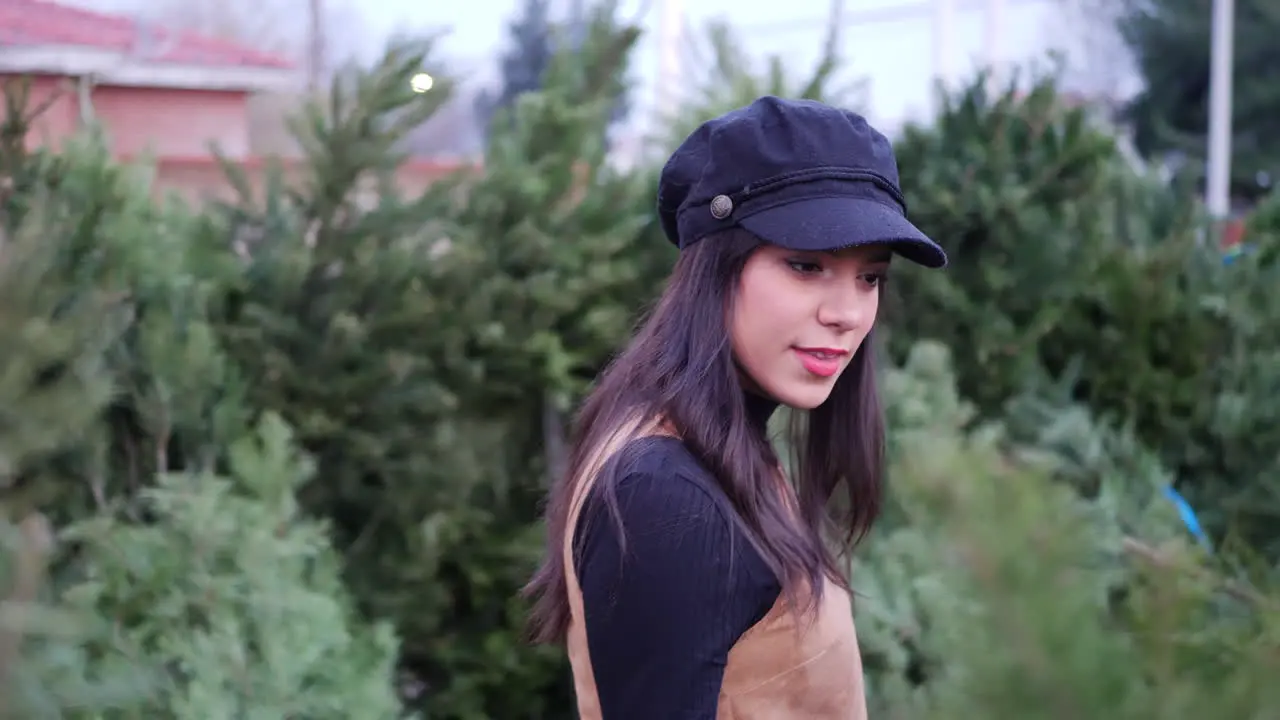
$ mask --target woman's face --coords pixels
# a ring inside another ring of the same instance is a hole
[[[738,363],[760,391],[783,404],[798,409],[813,409],[824,402],[874,324],[880,299],[879,287],[888,270],[892,253],[884,246],[864,246],[832,252],[795,251],[765,244],[751,254],[743,269],[735,297],[730,325],[732,346]]]

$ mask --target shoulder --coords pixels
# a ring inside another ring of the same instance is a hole
[[[731,503],[714,479],[678,439],[655,436],[630,443],[606,469],[587,498],[575,532],[575,562],[583,575],[610,576],[625,570],[647,577],[703,574],[729,580],[729,585],[750,585],[766,592],[777,589],[775,577],[750,541]]]
[[[609,508],[615,522],[622,522],[628,530],[668,526],[678,521],[690,522],[707,530],[726,532],[734,525],[737,515],[727,497],[711,475],[679,439],[668,437],[647,437],[629,443],[606,465],[587,498],[584,516]]]
[[[639,439],[627,444],[607,466],[601,478],[613,478],[618,485],[629,484],[642,487],[653,482],[681,483],[701,491],[709,501],[732,513],[732,506],[728,504],[728,499],[712,475],[680,439],[667,436],[653,436]]]

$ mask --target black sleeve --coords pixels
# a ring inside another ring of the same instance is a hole
[[[615,518],[597,492],[591,495],[580,519],[577,570],[582,591],[589,653],[604,720],[714,720],[728,652],[740,635],[762,618],[778,595],[776,581],[745,536],[731,525],[727,511],[702,485],[678,475],[644,472],[626,475],[616,487],[625,545],[620,545]]]

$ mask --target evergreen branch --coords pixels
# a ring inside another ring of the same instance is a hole
[[[1219,587],[1230,596],[1247,603],[1256,608],[1274,612],[1280,608],[1275,599],[1266,596],[1251,586],[1236,579],[1222,579],[1203,567],[1188,568],[1185,564],[1178,563],[1166,553],[1132,536],[1125,536],[1122,541],[1122,547],[1125,552],[1141,559],[1158,568],[1169,570],[1179,569],[1190,573],[1196,579]]]
[[[53,532],[47,519],[37,512],[27,516],[19,523],[18,546],[16,553],[17,562],[10,594],[0,604],[0,714],[4,714],[3,699],[11,694],[10,688],[24,635],[21,620],[24,608],[29,606],[37,600],[54,546]]]

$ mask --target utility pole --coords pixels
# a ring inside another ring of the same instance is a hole
[[[1208,210],[1215,220],[1225,219],[1230,211],[1230,195],[1233,75],[1234,55],[1234,0],[1213,0],[1212,12],[1211,56],[1206,196]]]

